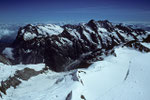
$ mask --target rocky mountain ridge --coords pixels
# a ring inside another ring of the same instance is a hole
[[[99,60],[103,60],[105,55],[106,56],[111,55],[109,54],[115,55],[114,48],[118,46],[125,46],[136,49],[143,52],[143,51],[148,52],[150,51],[149,48],[144,47],[140,42],[150,42],[148,38],[150,37],[150,32],[145,31],[141,29],[134,29],[130,27],[121,25],[122,24],[114,25],[108,21],[107,20],[101,21],[90,20],[88,23],[81,24],[77,25],[73,25],[69,24],[62,26],[55,25],[51,24],[45,25],[32,25],[30,24],[19,29],[17,37],[12,46],[15,60],[12,62],[15,64],[21,63],[26,64],[46,63],[46,67],[47,65],[51,70],[58,71],[65,71],[78,68],[82,68],[87,67],[93,62]]]

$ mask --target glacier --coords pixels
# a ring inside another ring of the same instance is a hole
[[[149,65],[150,53],[146,53],[137,51],[126,47],[117,47],[119,48],[115,48],[116,57],[111,55],[107,57],[102,61],[98,61],[94,63],[88,68],[81,68],[66,72],[59,72],[59,73],[48,70],[43,73],[31,78],[27,81],[21,80],[22,83],[14,89],[13,87],[9,88],[7,91],[7,95],[2,94],[2,98],[0,98],[2,100],[149,100],[150,96],[149,94],[150,90],[150,81],[149,77],[150,69]],[[31,68],[37,70],[42,70],[43,67],[44,69],[44,64],[18,65],[13,65],[15,66],[0,64],[0,73],[2,73],[1,80],[8,79],[6,78],[10,75],[12,76],[16,70],[20,70],[20,68],[30,67]],[[144,43],[145,46],[150,47],[149,43]]]

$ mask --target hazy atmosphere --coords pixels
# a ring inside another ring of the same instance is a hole
[[[87,21],[91,19],[97,19],[95,20],[103,19],[107,19],[111,21],[115,21],[120,22],[118,21],[125,22],[146,22],[150,21],[150,1],[148,0],[98,0],[1,0],[0,3],[0,23],[11,23],[38,22],[61,22],[65,21],[70,22],[82,22]]]

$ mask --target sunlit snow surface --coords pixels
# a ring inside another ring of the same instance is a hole
[[[53,35],[57,35],[63,32],[65,30],[63,28],[57,25],[53,24],[48,24],[46,25],[42,26],[44,25],[39,25],[35,26],[37,27],[38,34],[32,33],[34,32],[27,31],[26,32],[24,28],[21,32],[21,35],[23,35],[23,38],[25,41],[32,40],[37,37],[45,36],[45,37]],[[30,28],[33,27],[31,24]]]
[[[68,94],[72,91],[72,99],[70,100],[84,100],[82,99],[81,99],[81,95],[85,95],[83,96],[88,100],[149,100],[150,96],[149,94],[150,92],[150,77],[149,79],[150,68],[149,61],[150,57],[150,53],[142,53],[135,50],[129,49],[125,47],[123,48],[119,47],[115,51],[118,57],[110,56],[104,59],[104,61],[100,61],[93,64],[87,69],[78,69],[77,73],[75,70],[73,71],[61,73],[57,73],[50,71],[48,71],[44,73],[37,76],[33,77],[27,81],[22,81],[22,84],[17,87],[16,89],[12,88],[8,89],[7,91],[7,95],[3,95],[3,100],[65,100]],[[74,81],[72,75],[76,75],[77,76],[79,81]],[[145,44],[145,46],[150,46],[147,44]],[[3,66],[0,65],[2,68]],[[42,65],[37,65],[40,66]]]
[[[45,65],[44,64],[40,64],[34,65],[33,64],[23,65],[22,64],[11,66],[12,65],[7,65],[0,63],[0,82],[3,80],[7,79],[9,76],[13,76],[17,70],[21,70],[25,68],[32,68],[36,71],[40,71],[43,67],[44,68]]]

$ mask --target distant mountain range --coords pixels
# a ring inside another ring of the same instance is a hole
[[[15,59],[11,59],[12,63],[15,64],[23,63],[24,64],[29,64],[46,63],[47,66],[51,69],[55,71],[65,71],[82,67],[87,67],[94,62],[99,60],[103,60],[105,55],[106,56],[111,55],[115,55],[114,50],[115,47],[120,46],[125,46],[133,48],[143,52],[143,51],[148,52],[150,51],[149,48],[144,47],[140,42],[149,42],[150,34],[149,32],[139,28],[131,26],[125,26],[121,24],[117,24],[115,25],[108,21],[107,20],[101,21],[90,20],[88,23],[85,23],[77,25],[68,24],[61,26],[54,24],[45,24],[47,25],[41,24],[35,25],[29,24],[19,29],[17,36],[12,45],[10,46],[13,53],[13,58]]]
[[[150,96],[149,95],[150,90],[149,83],[150,82],[149,78],[150,66],[149,68],[150,50],[150,31],[144,26],[139,26],[124,24],[113,24],[107,20],[101,21],[90,20],[88,23],[57,25],[59,24],[29,24],[21,27],[17,25],[13,26],[5,25],[1,27],[0,56],[0,99],[5,100],[13,99],[14,100],[50,100],[102,100],[113,100],[111,99],[120,100],[149,100]],[[10,40],[9,37],[13,37]]]
[[[18,32],[19,28],[27,24],[22,24],[24,23],[20,24],[0,24],[0,43],[10,43],[15,40],[16,37]],[[124,24],[125,26],[129,26],[136,29],[136,28],[140,28],[146,30],[146,31],[150,31],[150,24],[142,24],[144,23],[138,24],[133,24],[127,23],[129,24]],[[62,22],[58,23],[54,23],[57,25],[62,26],[67,24],[70,23],[74,24],[76,22],[71,23],[73,22]],[[37,23],[33,25],[38,25],[38,23]],[[77,22],[76,25],[78,25]],[[83,21],[82,23],[84,23]],[[44,23],[43,24],[44,26]]]

